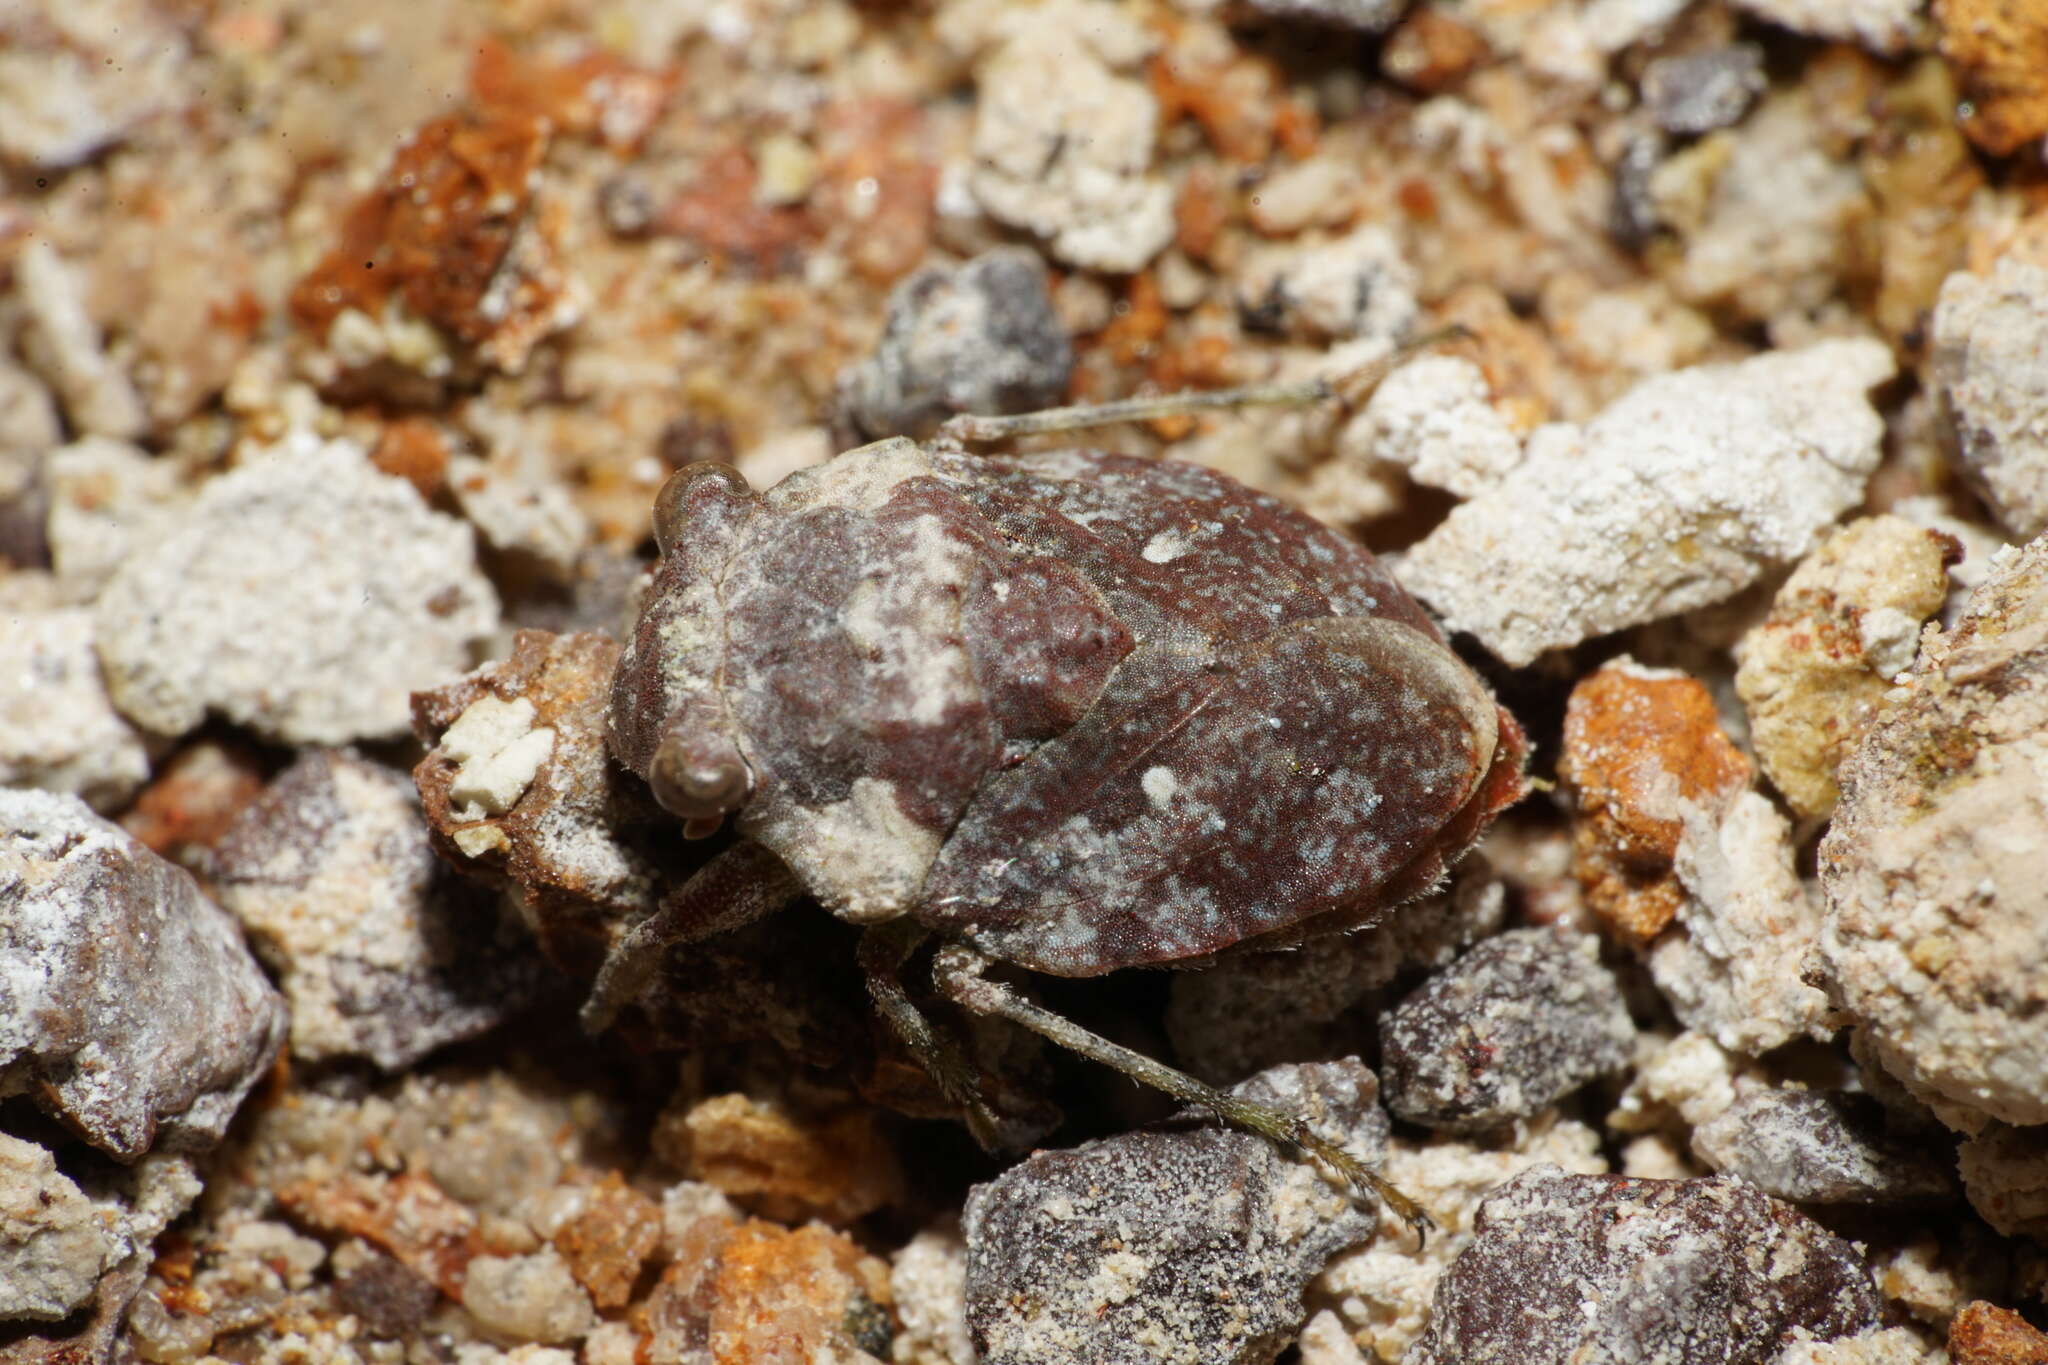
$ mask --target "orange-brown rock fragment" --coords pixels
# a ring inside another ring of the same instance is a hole
[[[624,1307],[647,1259],[653,1254],[661,1239],[662,1221],[660,1208],[651,1198],[626,1185],[615,1171],[589,1190],[584,1209],[555,1232],[552,1241],[569,1266],[570,1272],[600,1310]]]
[[[468,1265],[483,1249],[474,1214],[426,1175],[410,1172],[394,1176],[348,1174],[326,1181],[299,1181],[276,1192],[283,1209],[305,1224],[326,1232],[358,1236],[377,1245],[456,1301],[460,1301]]]
[[[344,221],[338,243],[292,291],[289,307],[301,325],[332,343],[335,322],[349,312],[380,323],[393,305],[504,370],[517,370],[540,338],[573,318],[575,289],[559,259],[559,216],[534,203],[533,185],[548,142],[549,120],[527,113],[456,114],[426,123],[398,148],[379,185],[359,200]]]
[[[205,739],[182,749],[138,795],[118,823],[157,854],[176,862],[186,862],[195,851],[211,847],[234,821],[242,809],[262,794],[266,778],[263,761],[252,749]]]
[[[736,1225],[705,1218],[692,1228],[635,1323],[650,1335],[641,1358],[660,1360],[707,1349],[715,1365],[808,1365],[819,1359],[858,1365],[888,1353],[891,1331],[888,1267],[845,1238],[816,1224],[793,1230],[755,1220]]]
[[[2017,151],[2025,142],[2048,134],[2048,9],[2035,0],[1937,0],[1932,9],[1940,31],[1939,48],[1960,73],[1971,112],[1963,124],[1965,132],[1983,149],[1999,156]]]
[[[1719,808],[1749,785],[1751,765],[1721,730],[1707,689],[1683,673],[1649,670],[1622,659],[1602,668],[1575,687],[1567,707],[1560,774],[1576,791],[1578,814],[1574,827],[1574,871],[1593,910],[1628,938],[1646,942],[1669,924],[1686,897],[1672,869],[1687,814],[1697,807]]]
[[[656,1143],[674,1146],[678,1164],[687,1172],[766,1216],[792,1222],[812,1216],[843,1225],[900,1197],[902,1186],[900,1167],[870,1108],[847,1108],[812,1117],[794,1115],[782,1107],[733,1093],[702,1101],[681,1115],[666,1115]]]
[[[1951,1322],[1947,1345],[1953,1365],[2048,1365],[2048,1335],[2035,1328],[2016,1312],[1980,1300],[1966,1305]]]

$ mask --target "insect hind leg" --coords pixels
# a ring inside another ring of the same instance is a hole
[[[992,961],[987,956],[963,945],[950,945],[940,950],[934,967],[937,984],[947,996],[972,1012],[1006,1019],[1076,1053],[1182,1101],[1209,1109],[1224,1121],[1313,1158],[1355,1192],[1370,1190],[1416,1231],[1419,1243],[1434,1223],[1422,1206],[1337,1145],[1320,1135],[1299,1115],[1237,1097],[1095,1033],[1024,998],[1006,985],[984,976]]]

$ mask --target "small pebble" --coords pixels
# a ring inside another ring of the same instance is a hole
[[[1636,1032],[1615,977],[1598,962],[1598,939],[1591,935],[1567,935],[1545,927],[1510,930],[1480,943],[1404,999],[1380,1020],[1386,1104],[1394,1115],[1437,1129],[1464,1132],[1486,1129],[1535,1114],[1586,1083],[1623,1070],[1629,1061]]]
[[[1404,1365],[1475,1365],[1570,1361],[1577,1365],[1610,1365],[1656,1360],[1767,1365],[1795,1327],[1825,1341],[1878,1325],[1884,1304],[1856,1249],[1785,1204],[1732,1177],[1669,1181],[1574,1175],[1539,1166],[1498,1187],[1481,1208],[1477,1236],[1438,1283],[1430,1326],[1404,1359]]]
[[[218,1142],[245,1095],[267,1073],[287,1027],[284,1006],[247,950],[235,921],[201,893],[193,878],[72,797],[31,790],[0,789],[0,980],[10,983],[8,1010],[0,1018],[0,1093],[28,1092],[87,1141],[118,1159],[131,1162],[156,1144],[178,1151],[201,1150]]]
[[[1642,80],[1643,99],[1654,121],[1667,132],[1683,135],[1705,133],[1737,122],[1767,84],[1761,48],[1751,43],[1737,43],[1720,49],[1654,60],[1645,68]]]
[[[1003,246],[956,268],[930,267],[902,282],[890,296],[887,322],[876,353],[841,378],[841,402],[856,425],[871,438],[901,435],[928,437],[941,420],[957,413],[1002,414],[1053,406],[1062,399],[1073,362],[1071,344],[1055,312],[1041,259],[1028,249]]]
[[[2038,360],[2048,347],[2048,267],[2006,256],[1998,261],[1989,279],[1964,270],[1945,280],[1934,312],[1929,373],[1955,441],[1963,471],[1982,494],[2000,521],[2020,538],[2030,538],[2048,529],[2048,381]]]
[[[1693,1131],[1692,1150],[1718,1170],[1740,1176],[1768,1194],[1797,1203],[1896,1206],[1941,1201],[1953,1192],[1942,1144],[1887,1134],[1882,1107],[1866,1096],[1839,1093],[1760,1088],[1742,1096],[1718,1116]]]
[[[1377,1220],[1316,1171],[1263,1139],[1207,1122],[1180,1120],[1167,1127],[1124,1134],[1071,1150],[1039,1153],[971,1192],[967,1206],[967,1319],[982,1365],[1142,1365],[1171,1360],[1263,1365],[1294,1337],[1305,1318],[1302,1288],[1338,1250],[1371,1237]],[[1274,1068],[1231,1093],[1304,1112],[1362,1159],[1376,1163],[1388,1131],[1371,1071],[1352,1060]]]

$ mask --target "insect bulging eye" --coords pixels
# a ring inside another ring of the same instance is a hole
[[[651,764],[649,779],[655,798],[663,808],[687,821],[713,821],[744,806],[752,794],[754,779],[750,768],[731,743],[722,739],[672,733],[662,741]]]
[[[652,512],[652,524],[658,547],[663,556],[669,554],[680,535],[691,493],[706,481],[714,481],[723,492],[735,498],[750,498],[754,492],[743,475],[732,466],[718,461],[699,461],[679,469],[668,478],[657,493]]]

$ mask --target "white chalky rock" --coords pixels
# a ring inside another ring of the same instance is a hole
[[[1856,502],[1879,459],[1883,425],[1866,392],[1895,371],[1889,350],[1873,340],[1836,340],[1733,364],[1697,367],[1644,381],[1586,425],[1575,447],[1543,442],[1489,491],[1456,509],[1396,567],[1405,586],[1437,611],[1452,629],[1470,632],[1505,662],[1525,666],[1545,650],[1722,601],[1752,583],[1770,566],[1795,559],[1814,546],[1822,530]]]
[[[1358,458],[1401,465],[1415,482],[1444,489],[1462,497],[1477,497],[1499,482],[1523,456],[1523,444],[1494,406],[1483,374],[1473,362],[1457,356],[1435,355],[1420,358],[1394,371],[1375,391],[1359,416],[1347,425],[1338,442],[1339,458]]]
[[[1045,237],[1051,255],[1074,267],[1122,273],[1142,269],[1175,235],[1171,187],[1151,170],[1159,113],[1156,99],[1142,81],[1116,74],[1092,49],[1058,26],[1047,24],[1024,30],[980,63],[971,190],[991,217]]]
[[[1880,53],[1897,53],[1907,45],[1923,25],[1924,0],[1735,0],[1736,7],[1774,24],[1811,37],[1856,43]]]
[[[2048,379],[2040,360],[2048,350],[2048,269],[2007,256],[1999,261],[1990,280],[1959,271],[1944,282],[1933,319],[1929,372],[1954,431],[1963,465],[2005,525],[2025,539],[2048,529]]]
[[[408,483],[375,470],[358,446],[337,440],[300,449],[295,444],[212,481],[161,539],[128,557],[95,604],[99,650],[114,703],[145,729],[173,735],[194,728],[209,710],[284,742],[336,744],[397,736],[408,729],[410,693],[453,678],[470,664],[469,649],[498,625],[497,598],[477,567],[471,529],[428,508]]]
[[[33,787],[78,795],[99,810],[120,806],[150,775],[149,755],[142,738],[112,706],[101,681],[90,612],[81,608],[0,613],[0,745],[0,785]]]

